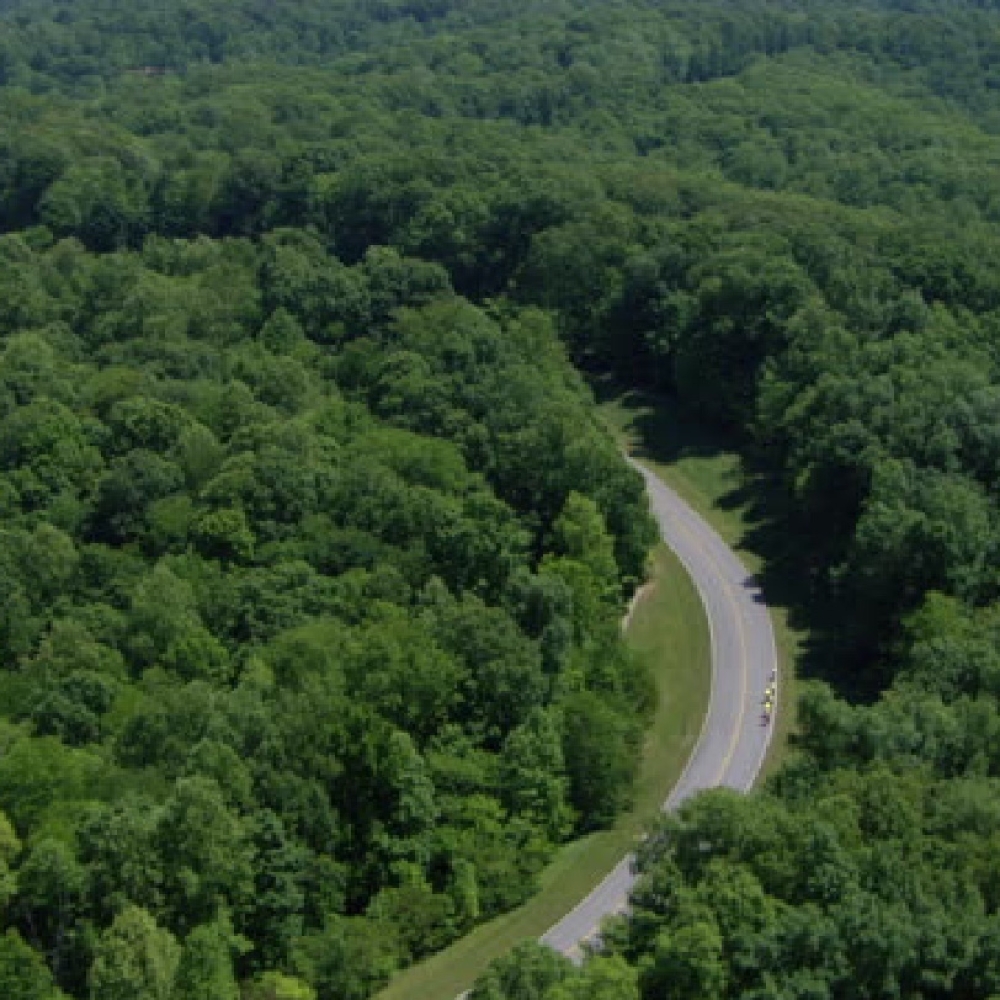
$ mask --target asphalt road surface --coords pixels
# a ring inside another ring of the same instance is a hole
[[[628,460],[645,478],[651,508],[665,542],[677,554],[695,584],[705,609],[711,636],[712,681],[709,704],[699,739],[682,775],[664,803],[664,810],[673,810],[697,791],[722,786],[746,792],[753,785],[762,765],[775,721],[762,726],[762,701],[777,665],[773,628],[761,592],[743,565],[713,529],[658,478],[634,460]],[[627,908],[628,895],[635,881],[631,856],[624,858],[590,894],[542,937],[542,942],[575,959],[581,958],[581,943],[594,938],[604,917]]]

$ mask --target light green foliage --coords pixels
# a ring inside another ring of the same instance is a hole
[[[556,550],[560,553],[583,562],[601,584],[611,586],[617,575],[617,569],[614,559],[613,542],[607,532],[602,515],[594,502],[588,498],[571,492],[559,517],[553,526],[553,533]]]
[[[601,957],[588,961],[583,969],[574,968],[548,948],[532,943],[526,943],[514,949],[509,956],[493,963],[489,970],[478,980],[471,994],[477,1000],[514,1000],[518,998],[545,1000],[639,1000],[637,973],[620,956]]]
[[[180,947],[169,932],[157,926],[156,922],[145,910],[132,906],[122,911],[97,942],[88,980],[91,1000],[171,1000],[174,977],[180,955]]]
[[[12,863],[22,847],[14,829],[6,815],[0,812],[0,860],[6,864]]]
[[[619,956],[597,957],[590,961],[582,972],[550,990],[546,1000],[636,1000],[640,997],[637,973]]]
[[[17,888],[16,877],[12,869],[13,863],[21,848],[20,842],[8,818],[0,811],[0,914],[2,914]]]
[[[212,558],[247,560],[252,556],[255,540],[244,512],[238,508],[229,508],[206,513],[197,518],[192,527],[192,536],[200,552],[206,556]]]
[[[195,628],[185,635],[181,635],[170,644],[164,653],[162,659],[163,665],[173,670],[185,680],[209,680],[219,683],[225,683],[230,677],[230,668],[229,657],[225,647],[205,628]]]
[[[573,973],[573,967],[568,959],[545,946],[532,942],[524,942],[503,958],[496,960],[476,984],[470,994],[470,1000],[506,1000],[511,997],[523,1000],[545,1000],[551,989],[569,979]]]
[[[189,633],[199,627],[199,620],[192,588],[161,561],[133,590],[129,619],[131,652],[136,661],[145,664],[152,663],[159,655],[163,655],[177,643],[188,639]]]
[[[227,808],[218,785],[209,779],[198,776],[178,779],[172,794],[165,803],[154,837],[156,849],[165,862],[164,893],[174,914],[176,927],[192,927],[211,918],[220,899],[235,907],[248,900],[252,890],[252,853],[243,823]]]
[[[179,434],[173,449],[177,464],[184,472],[188,482],[192,487],[199,488],[205,484],[218,469],[226,453],[211,431],[202,424],[194,424],[186,427]]]
[[[239,1000],[239,992],[233,969],[233,956],[249,943],[234,936],[231,923],[227,918],[195,928],[184,941],[171,992],[171,1000]]]
[[[510,734],[505,742],[501,757],[502,780],[508,807],[515,814],[526,815],[539,824],[553,842],[562,839],[573,821],[567,798],[568,789],[559,720],[551,712],[534,711],[524,723]]]
[[[244,993],[245,1000],[316,1000],[316,993],[311,987],[296,978],[277,972],[267,972],[251,983],[245,988]]]
[[[553,546],[556,554],[546,556],[540,567],[541,575],[555,577],[566,584],[573,596],[573,614],[577,635],[581,637],[596,633],[616,611],[620,602],[620,584],[613,543],[597,505],[587,497],[571,493],[553,527]]]
[[[47,808],[57,803],[64,804],[85,799],[102,766],[98,759],[85,751],[69,749],[52,736],[33,739],[20,739],[13,743],[0,760],[0,804],[15,824],[26,829],[38,821]]]

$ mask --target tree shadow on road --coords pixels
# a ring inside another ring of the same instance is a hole
[[[761,567],[747,586],[760,586],[769,605],[787,609],[789,626],[801,636],[797,666],[797,676],[821,678],[854,702],[874,699],[884,680],[872,670],[844,671],[842,626],[831,608],[825,576],[816,571],[816,552],[803,550],[803,533],[795,529],[795,513],[764,453],[753,454],[744,441],[702,423],[675,398],[640,390],[625,390],[608,380],[596,380],[591,384],[599,402],[609,405],[634,457],[678,468],[691,477],[704,496],[711,496],[730,529],[730,541],[761,559]]]

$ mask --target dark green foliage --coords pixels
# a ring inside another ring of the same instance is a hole
[[[729,428],[790,501],[781,532],[794,540],[806,596],[838,621],[830,658],[849,687],[887,696],[854,709],[818,685],[803,698],[800,750],[755,812],[720,798],[697,805],[653,841],[634,922],[581,974],[526,952],[489,983],[490,997],[524,990],[551,1000],[661,996],[982,998],[997,992],[997,819],[989,801],[998,763],[998,392],[997,12],[994,4],[845,0],[793,3],[428,2],[235,4],[5,1],[0,16],[0,804],[18,831],[0,866],[6,996],[78,996],[228,996],[239,979],[250,996],[365,997],[393,971],[524,898],[560,838],[609,822],[628,799],[651,685],[616,637],[623,596],[639,581],[652,535],[639,480],[622,464],[567,359],[676,394],[703,419]]]
[[[635,748],[641,736],[641,729],[634,717],[616,711],[606,698],[592,692],[583,692],[566,699],[563,750],[565,756],[571,802],[580,815],[583,828],[590,829],[604,825],[628,802],[636,765]]]
[[[40,955],[23,942],[15,930],[11,929],[0,939],[0,984],[3,990],[3,995],[11,1000],[57,1000],[64,995],[54,986],[52,976]]]

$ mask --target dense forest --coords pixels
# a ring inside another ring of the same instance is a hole
[[[610,822],[626,803],[653,694],[647,674],[618,641],[618,620],[654,536],[640,486],[597,421],[580,370],[675,394],[697,418],[724,429],[783,495],[778,524],[823,642],[823,680],[804,685],[797,742],[783,770],[755,797],[710,792],[663,822],[644,845],[632,916],[608,928],[604,952],[579,969],[531,944],[496,965],[474,989],[476,1000],[987,998],[1000,994],[1000,16],[993,2],[452,0],[240,0],[236,3],[0,0],[0,995],[11,1000],[363,1000],[398,970],[525,898],[557,843]]]

